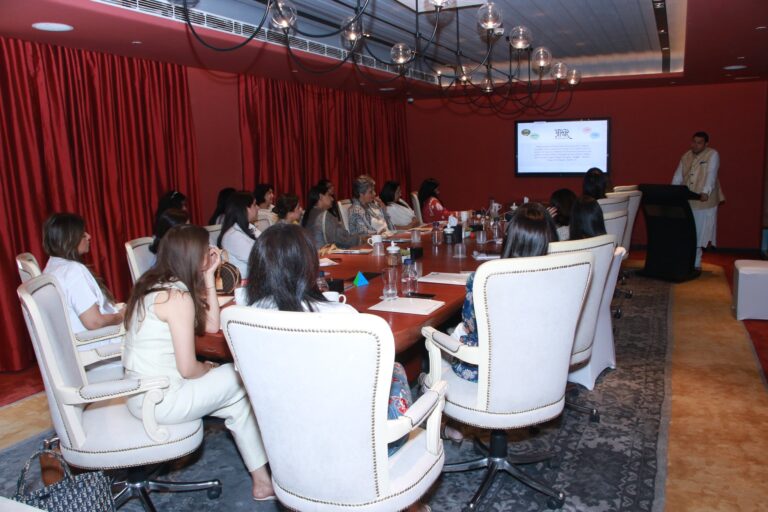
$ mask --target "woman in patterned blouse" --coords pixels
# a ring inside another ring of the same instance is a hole
[[[388,230],[393,232],[394,228],[382,202],[377,198],[375,190],[375,182],[370,176],[360,175],[353,184],[352,205],[349,210],[349,232],[354,235],[364,235],[381,233]]]

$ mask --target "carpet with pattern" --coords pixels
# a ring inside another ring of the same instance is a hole
[[[565,511],[642,511],[663,510],[666,459],[667,385],[667,350],[670,286],[666,283],[633,276],[627,284],[634,290],[634,298],[622,302],[623,317],[614,321],[618,369],[603,373],[593,391],[581,389],[571,399],[577,403],[592,404],[600,409],[600,423],[592,423],[587,416],[567,409],[560,418],[531,431],[511,433],[510,452],[551,451],[556,455],[550,462],[525,466],[525,470],[566,493]],[[186,460],[177,462],[165,477],[172,480],[202,480],[213,476],[222,480],[225,489],[219,499],[210,501],[201,493],[167,495],[152,494],[158,509],[166,511],[245,510],[269,511],[281,509],[276,503],[254,503],[250,498],[250,481],[230,436],[220,421],[207,421],[204,448]],[[479,486],[483,471],[443,474],[425,499],[435,511],[460,511]],[[502,475],[496,479],[479,511],[545,510],[546,498],[507,476]],[[17,478],[25,460],[38,447],[43,436],[36,436],[0,452],[0,495],[9,497],[14,493]],[[446,458],[449,462],[465,460],[478,456],[470,441],[459,446],[446,442]],[[135,500],[123,507],[123,511],[142,510]],[[33,472],[29,477],[39,482],[39,472]],[[467,435],[483,433],[465,429]]]

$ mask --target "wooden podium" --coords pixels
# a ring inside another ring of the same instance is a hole
[[[688,200],[698,199],[699,195],[690,191],[685,185],[666,185],[644,184],[638,187],[643,192],[642,207],[645,217],[647,232],[647,255],[644,269],[639,273],[642,275],[675,282],[682,282],[698,277],[701,273],[694,268],[697,239],[694,219]]]

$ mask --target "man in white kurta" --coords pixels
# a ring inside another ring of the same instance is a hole
[[[717,213],[718,204],[724,200],[718,179],[719,155],[717,151],[709,147],[709,135],[704,132],[698,132],[693,135],[690,150],[683,155],[673,177],[672,185],[685,185],[693,192],[699,194],[699,199],[689,201],[695,221],[697,236],[697,246],[695,264],[696,269],[701,267],[702,249],[710,243],[716,246],[716,235]]]

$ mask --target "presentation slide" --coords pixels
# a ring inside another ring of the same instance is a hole
[[[516,174],[521,175],[532,174],[543,175],[584,174],[589,168],[596,167],[608,172],[608,159],[609,123],[607,119],[559,121],[520,121],[516,122],[517,138],[517,165]]]

